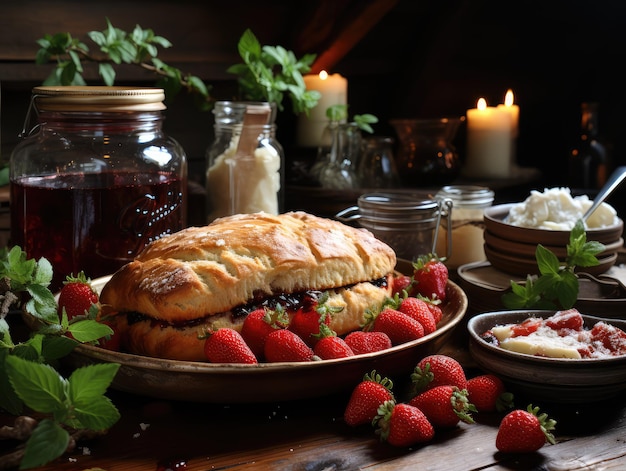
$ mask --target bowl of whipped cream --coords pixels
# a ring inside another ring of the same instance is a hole
[[[550,250],[564,263],[572,229],[594,202],[587,195],[573,196],[569,188],[550,188],[543,191],[533,190],[523,202],[497,205],[484,209],[484,241],[485,255],[494,268],[509,274],[517,275],[538,274],[538,268],[535,253],[539,244]],[[618,251],[624,247],[623,232],[623,222],[613,207],[607,203],[602,203],[589,217],[585,223],[587,241],[596,241],[604,244],[604,250],[597,255],[598,265],[591,267],[580,267],[579,270],[596,275],[606,272],[616,262]]]

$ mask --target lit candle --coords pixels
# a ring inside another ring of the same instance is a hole
[[[519,110],[519,106],[514,103],[514,96],[512,90],[509,89],[505,95],[504,104],[498,105],[498,108],[509,113],[511,117],[511,122],[512,138],[515,139],[518,137]]]
[[[310,110],[308,118],[304,112],[299,117],[297,133],[297,142],[299,146],[306,147],[316,147],[320,144],[323,132],[328,122],[326,115],[326,111],[330,106],[337,105],[347,105],[347,80],[339,74],[335,74],[329,75],[325,70],[316,75],[307,75],[303,77],[307,90],[315,90],[321,93],[321,97],[316,106]]]
[[[512,164],[512,145],[511,114],[497,107],[488,107],[485,98],[480,98],[477,103],[477,108],[467,110],[467,152],[464,173],[467,177],[484,178],[506,178],[510,176]]]

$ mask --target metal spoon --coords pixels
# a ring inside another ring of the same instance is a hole
[[[619,185],[626,177],[626,166],[620,166],[614,170],[610,177],[594,199],[592,206],[586,211],[582,218],[585,223],[590,216],[600,205]]]

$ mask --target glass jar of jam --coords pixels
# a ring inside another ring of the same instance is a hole
[[[54,278],[51,288],[58,289],[66,276],[83,271],[92,278],[110,274],[132,259],[151,241],[180,230],[186,226],[187,159],[183,148],[163,131],[164,93],[163,89],[95,86],[47,87],[34,87],[25,129],[30,126],[30,115],[33,110],[38,117],[35,126],[17,145],[11,155],[10,170],[11,245],[21,246],[29,258],[47,258],[53,266]]]
[[[278,214],[282,211],[284,190],[284,150],[276,138],[276,104],[265,102],[249,102],[219,101],[214,104],[213,112],[215,117],[215,139],[207,151],[207,162],[206,184],[208,212],[207,217],[209,223],[219,217],[244,213],[265,212],[271,214]]]

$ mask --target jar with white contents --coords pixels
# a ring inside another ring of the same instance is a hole
[[[494,192],[487,187],[468,185],[452,185],[442,187],[435,198],[452,200],[452,216],[449,221],[444,221],[443,224],[451,223],[452,250],[446,261],[446,266],[453,271],[464,264],[486,260],[484,249],[484,222],[483,217],[484,209],[492,205],[494,198]],[[437,243],[437,253],[446,253],[447,242],[444,236],[447,231],[440,231]]]
[[[215,140],[207,151],[208,164],[206,178],[208,213],[208,223],[219,217],[244,213],[264,212],[276,215],[282,211],[284,184],[284,150],[276,138],[276,105],[272,103],[219,101],[214,106],[215,124]]]

